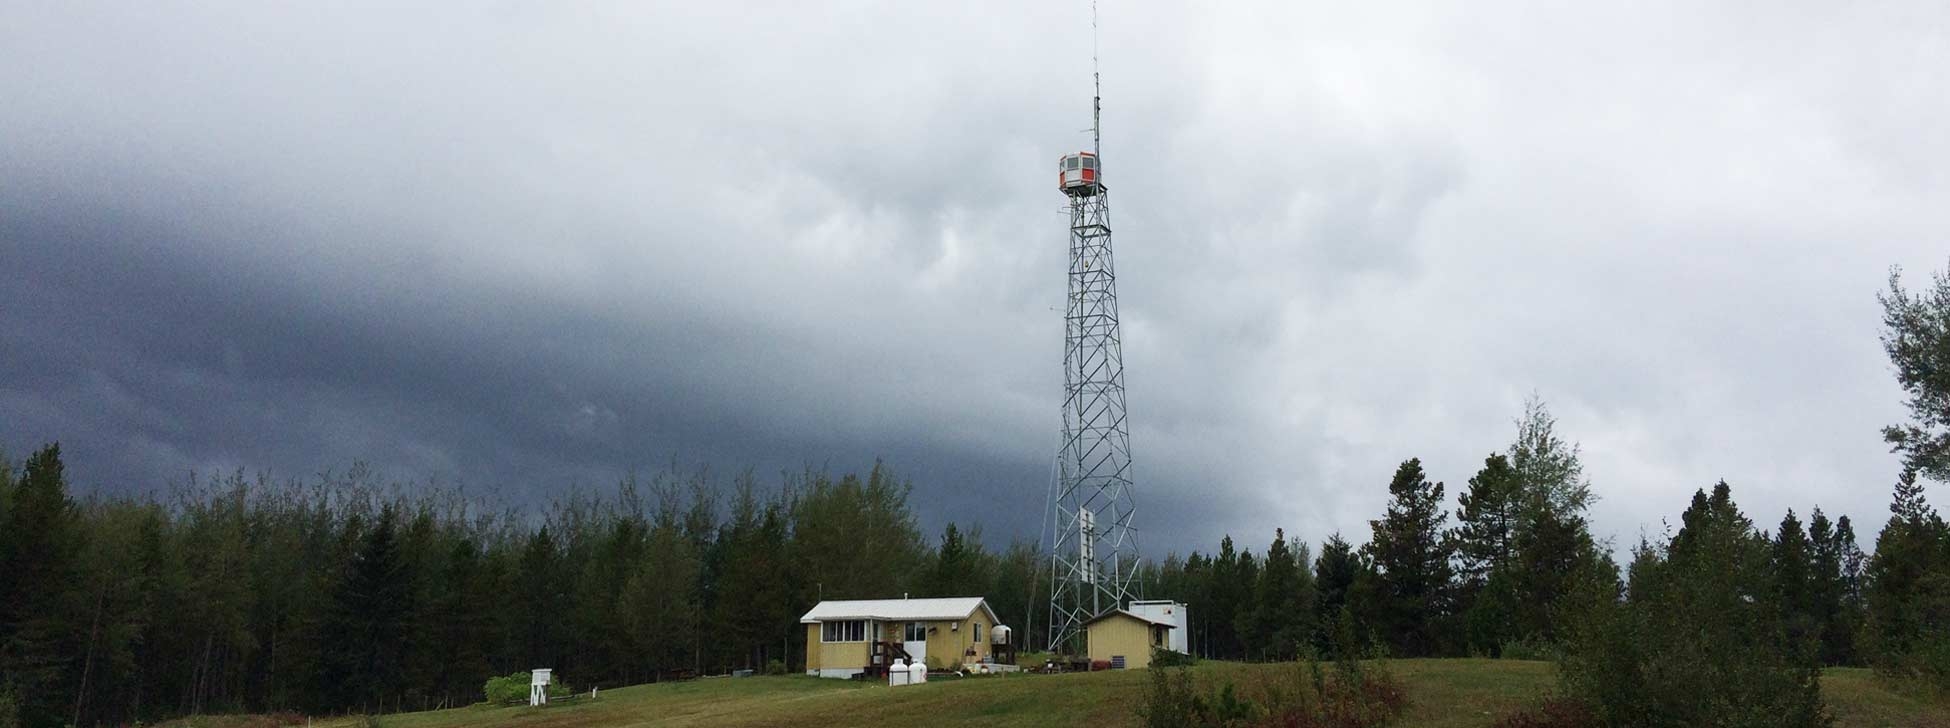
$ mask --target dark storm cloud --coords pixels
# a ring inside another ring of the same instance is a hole
[[[0,440],[11,451],[60,438],[81,481],[110,490],[148,489],[192,471],[263,468],[294,478],[367,460],[393,478],[456,480],[533,497],[681,459],[757,470],[862,469],[881,456],[915,481],[924,523],[982,521],[993,540],[1036,535],[1057,427],[1063,220],[1048,174],[1055,156],[1088,145],[1088,4],[962,7],[853,3],[755,8],[628,4],[496,8],[0,5]],[[1927,121],[1945,112],[1943,8],[1921,3],[1860,10],[1655,4],[1612,10],[1495,3],[1453,13],[1412,7],[1110,5],[1104,19],[1107,172],[1113,188],[1133,432],[1147,549],[1209,548],[1222,531],[1259,545],[1277,525],[1316,541],[1335,529],[1363,541],[1394,463],[1417,455],[1455,491],[1489,451],[1503,447],[1525,395],[1544,395],[1584,451],[1601,502],[1598,530],[1628,540],[1677,511],[1690,491],[1726,476],[1759,521],[1816,504],[1876,521],[1892,468],[1875,432],[1901,412],[1876,344],[1874,295],[1889,264],[1941,267],[1948,147]]]

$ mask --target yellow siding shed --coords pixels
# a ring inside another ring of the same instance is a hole
[[[1086,653],[1091,660],[1113,662],[1121,657],[1125,669],[1148,668],[1153,648],[1166,645],[1169,632],[1175,625],[1154,621],[1130,612],[1119,609],[1100,616],[1085,625]]]

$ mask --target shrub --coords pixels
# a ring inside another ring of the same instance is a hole
[[[21,724],[17,702],[10,687],[0,683],[0,728],[20,728]]]
[[[505,676],[488,678],[484,686],[485,701],[491,704],[510,704],[527,701],[531,681],[530,674],[525,672],[519,672]]]
[[[1787,632],[1770,596],[1773,584],[1767,541],[1735,507],[1723,482],[1709,499],[1702,491],[1682,517],[1685,525],[1664,549],[1641,545],[1631,566],[1629,599],[1620,601],[1618,585],[1602,579],[1587,580],[1564,601],[1569,638],[1559,672],[1566,697],[1584,704],[1601,724],[1648,727],[1719,726],[1726,728],[1819,728],[1833,724],[1820,696],[1816,644]]]
[[[1187,726],[1221,728],[1279,727],[1284,728],[1377,728],[1392,724],[1406,711],[1408,700],[1402,685],[1383,665],[1366,666],[1352,659],[1335,662],[1331,673],[1315,660],[1297,664],[1290,670],[1250,672],[1242,686],[1227,682],[1216,688],[1197,686],[1187,668],[1152,669],[1148,688],[1138,707],[1138,714],[1146,726]]]
[[[1500,718],[1493,724],[1493,728],[1597,728],[1601,726],[1596,716],[1586,704],[1575,699],[1553,696],[1542,700],[1535,704],[1518,710]]]
[[[1562,653],[1556,645],[1537,637],[1532,637],[1507,641],[1501,646],[1499,654],[1500,659],[1515,660],[1558,660]]]
[[[1169,667],[1188,667],[1196,664],[1196,658],[1188,654],[1164,648],[1153,648],[1150,665],[1152,668]]]
[[[783,675],[787,673],[786,663],[782,660],[778,659],[772,659],[767,662],[765,670],[765,674],[770,675]]]
[[[531,681],[531,672],[516,672],[506,676],[489,678],[484,685],[486,703],[501,705],[524,703],[528,700]],[[546,694],[552,699],[568,697],[573,691],[570,685],[556,678],[546,687]]]

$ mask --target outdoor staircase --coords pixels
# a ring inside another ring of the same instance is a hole
[[[871,643],[870,652],[870,664],[865,667],[864,676],[871,678],[886,678],[890,667],[896,659],[906,660],[911,664],[914,660],[899,641],[877,640]]]

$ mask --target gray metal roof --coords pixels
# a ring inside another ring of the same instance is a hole
[[[1152,625],[1176,629],[1178,625],[1168,622],[1148,617],[1121,608],[1106,612],[1085,622],[1085,626],[1117,615],[1124,615]]]
[[[859,600],[829,600],[818,603],[800,619],[802,623],[815,623],[834,620],[871,619],[891,621],[949,621],[967,618],[978,609],[985,611],[993,622],[1001,623],[982,597],[948,597],[943,598]]]

